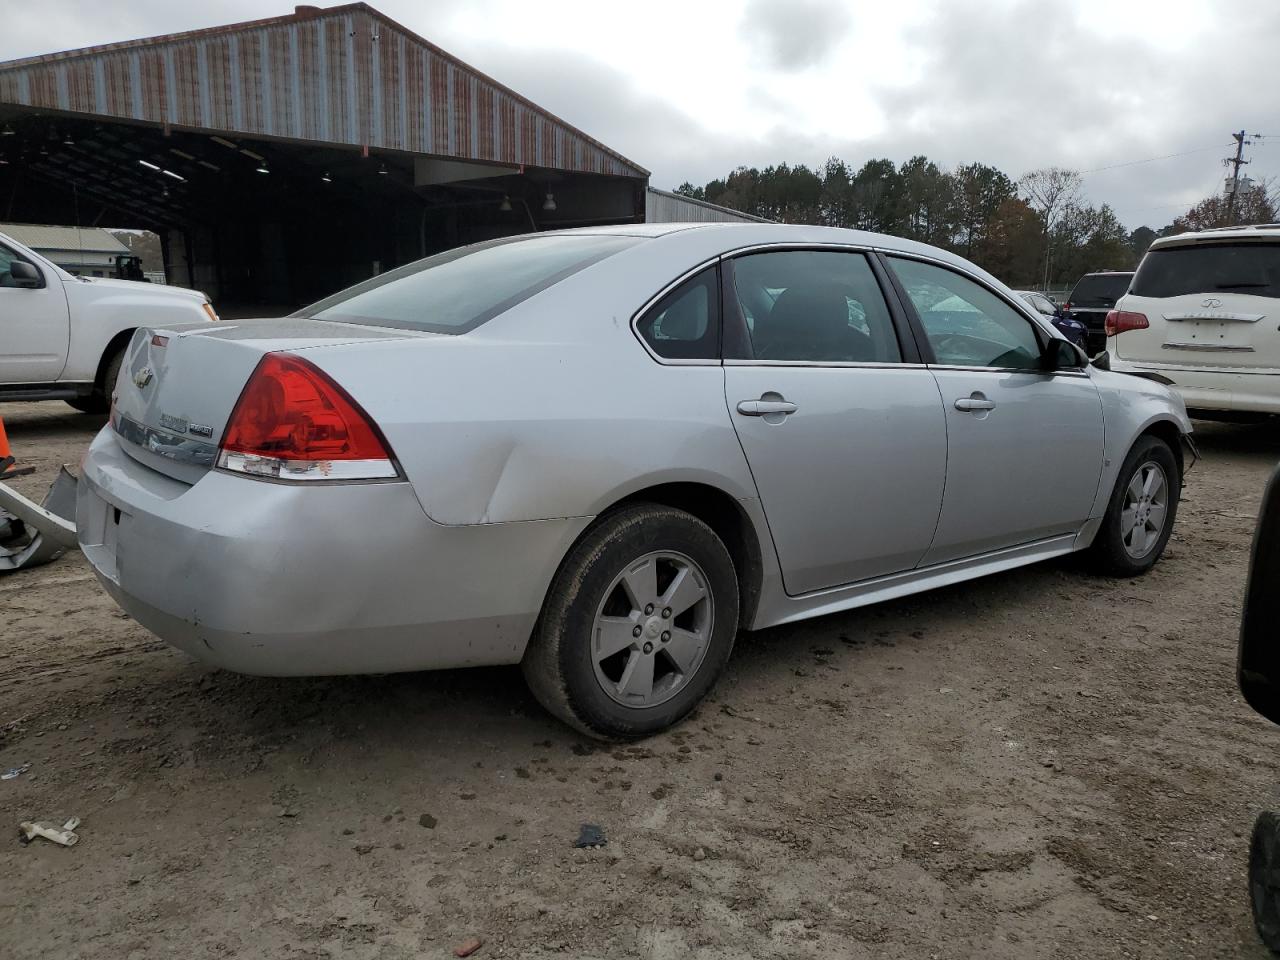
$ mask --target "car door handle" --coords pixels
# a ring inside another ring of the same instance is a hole
[[[765,416],[773,414],[791,414],[797,410],[797,404],[784,400],[745,400],[737,403],[737,411],[743,416]]]
[[[979,411],[985,411],[994,409],[996,403],[979,395],[970,397],[955,399],[954,405],[957,410],[968,412]]]

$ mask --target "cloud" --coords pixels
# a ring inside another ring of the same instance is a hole
[[[818,165],[833,154],[856,166],[879,156],[899,162],[921,153],[946,166],[977,160],[1013,175],[1055,164],[1085,170],[1192,150],[1187,156],[1087,173],[1084,190],[1090,203],[1110,202],[1126,225],[1162,225],[1220,186],[1232,129],[1280,134],[1280,84],[1274,82],[1274,38],[1280,35],[1280,1],[1238,0],[1229,7],[1188,0],[924,0],[908,4],[763,0],[730,0],[704,5],[681,0],[651,0],[647,16],[636,20],[628,8],[561,0],[531,6],[510,0],[434,0],[429,14],[413,0],[373,0],[389,15],[653,172],[654,186],[703,183],[742,165],[761,167],[782,162]],[[0,60],[247,19],[268,13],[252,0],[212,0],[196,6],[163,0],[104,0],[111,15],[85,18],[78,0],[44,0],[38,20],[18,18],[0,32]],[[1254,179],[1280,174],[1279,138],[1250,148]]]
[[[840,44],[851,26],[851,20],[847,8],[822,0],[748,0],[738,31],[749,45],[762,54],[767,65],[788,72],[810,69],[819,65],[829,57]]]

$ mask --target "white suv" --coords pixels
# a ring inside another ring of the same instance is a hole
[[[1191,414],[1209,419],[1234,419],[1240,416],[1280,413],[1280,223],[1190,232],[1155,240],[1140,263],[1130,287],[1106,318],[1106,348],[1112,370],[1166,378],[1180,392]]]

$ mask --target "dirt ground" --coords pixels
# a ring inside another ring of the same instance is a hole
[[[1280,453],[1280,428],[1199,425],[1203,461],[1191,475],[1168,554],[1148,577],[1130,582],[1093,579],[1071,562],[1043,565],[854,612],[743,637],[712,699],[674,732],[628,748],[600,748],[554,722],[530,699],[515,668],[376,677],[291,680],[248,678],[212,670],[161,644],[112,605],[78,555],[0,579],[0,769],[32,764],[0,789],[0,955],[7,958],[112,957],[441,958],[472,936],[486,941],[477,957],[1171,957],[1262,957],[1248,913],[1244,873],[1251,820],[1280,782],[1280,732],[1246,709],[1234,684],[1235,639],[1250,538],[1263,484]],[[1,409],[18,457],[39,471],[16,485],[41,493],[62,461],[76,462],[100,420],[49,402]],[[18,844],[18,822],[82,817],[79,845]],[[606,831],[607,847],[576,852],[578,828],[589,821]]]

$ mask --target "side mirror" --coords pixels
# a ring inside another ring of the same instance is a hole
[[[1240,689],[1247,703],[1256,711],[1274,723],[1280,724],[1280,593],[1280,468],[1276,469],[1267,485],[1254,537],[1239,640],[1237,672]]]
[[[25,261],[15,260],[9,264],[9,273],[15,287],[24,288],[37,288],[43,285],[43,279],[38,269],[33,265]]]
[[[1080,349],[1065,339],[1052,338],[1046,346],[1042,358],[1042,365],[1045,370],[1051,372],[1061,370],[1078,370],[1083,368],[1088,364],[1088,359]]]

